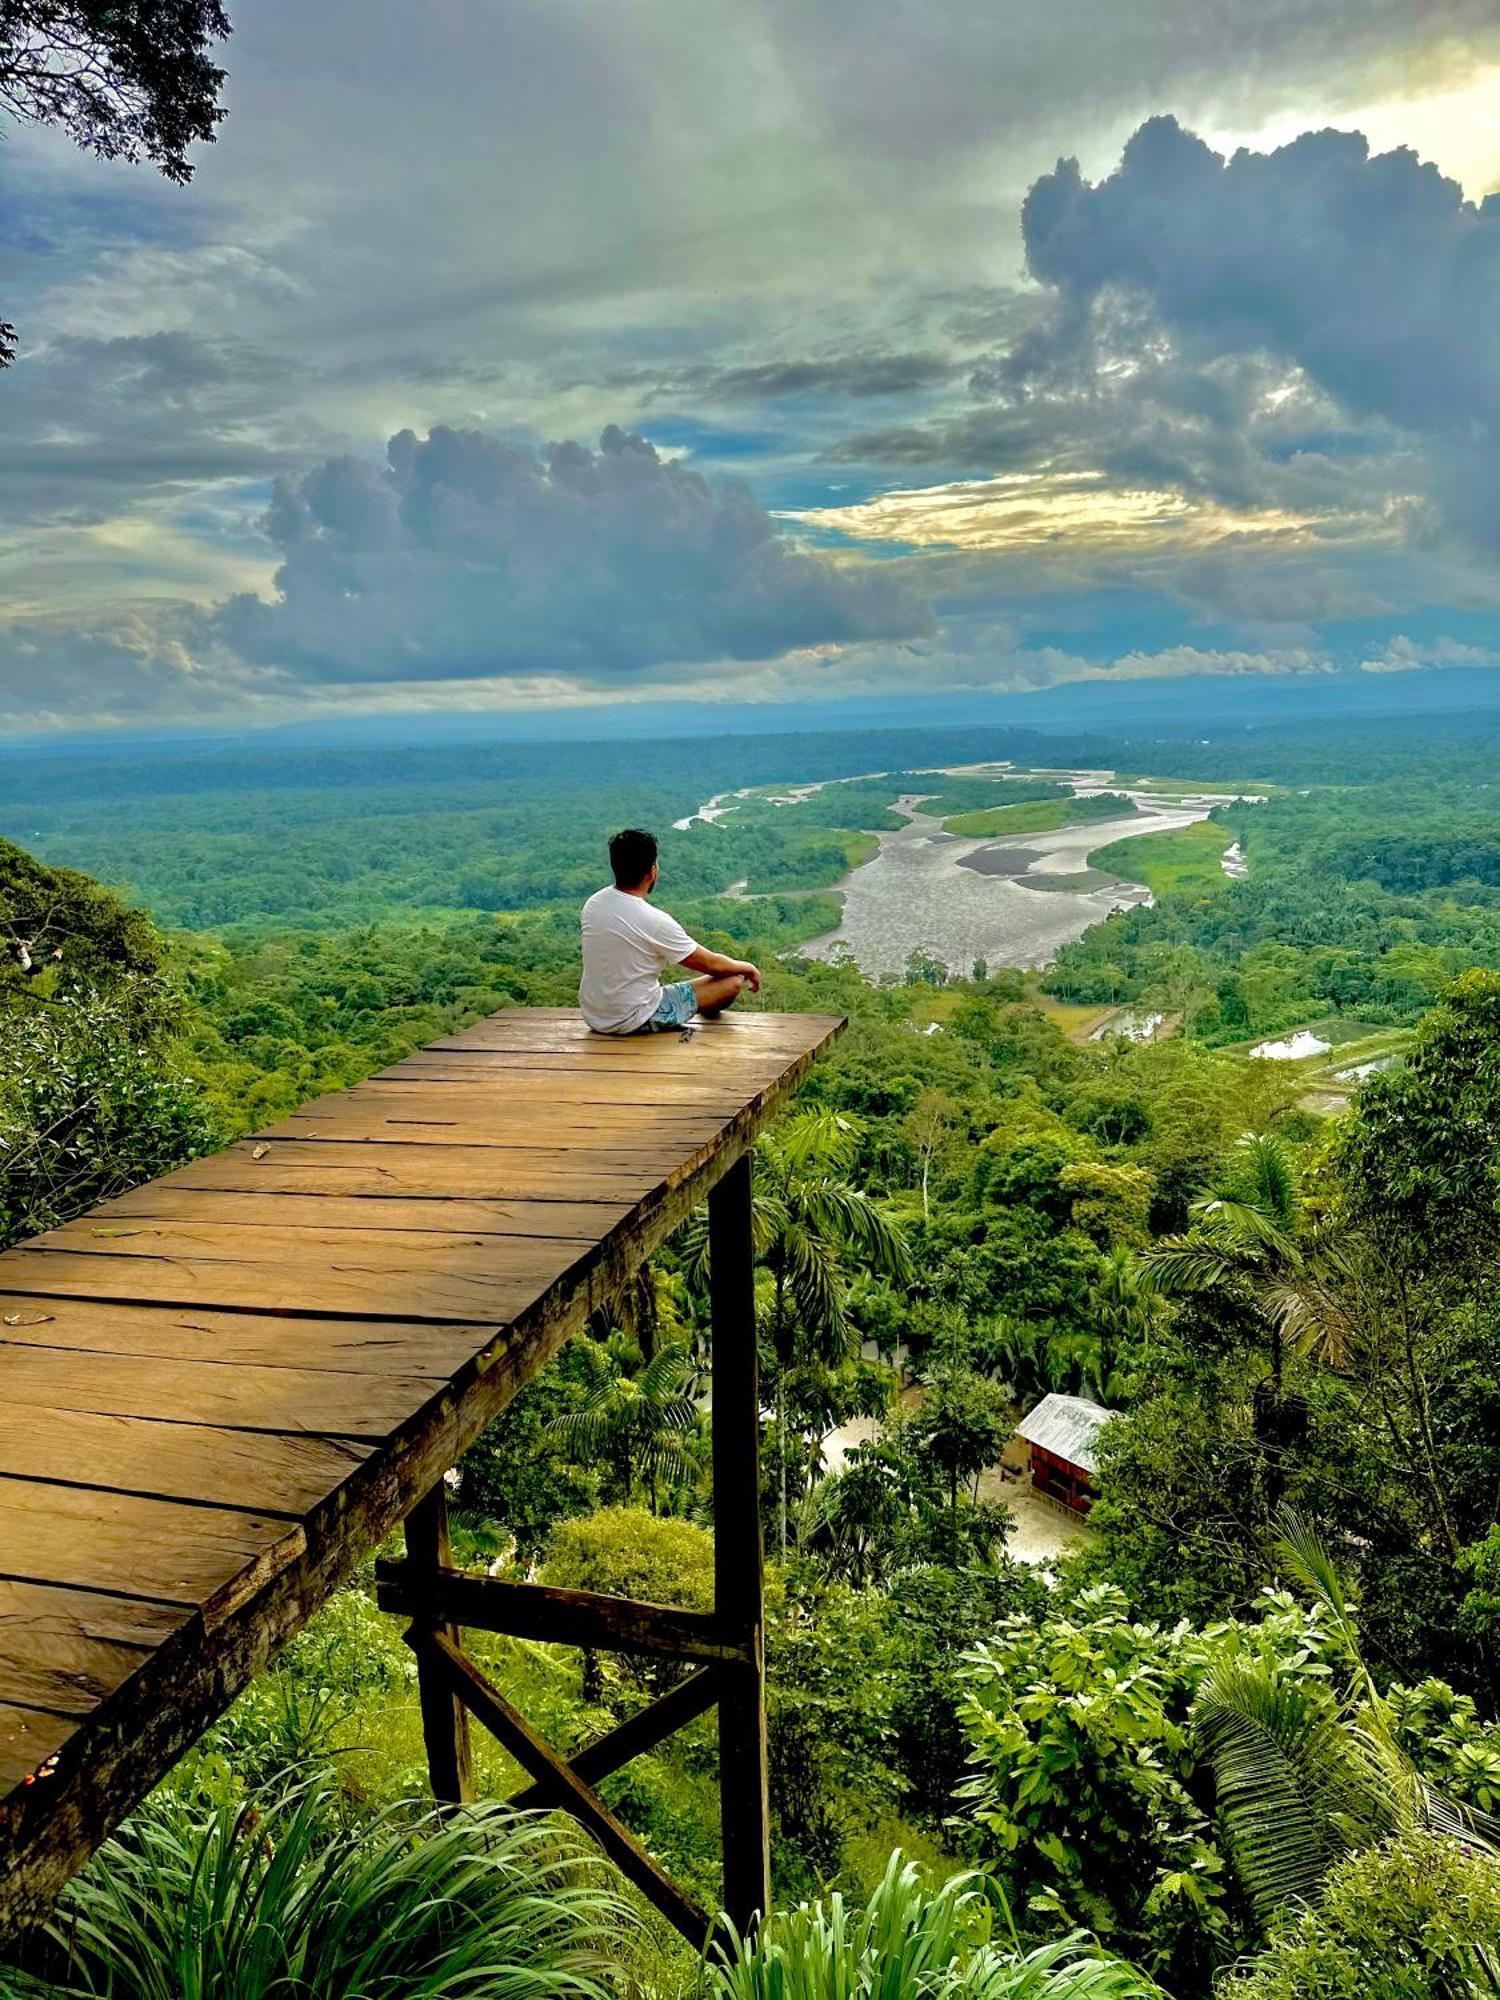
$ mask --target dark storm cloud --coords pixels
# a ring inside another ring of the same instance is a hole
[[[12,523],[53,519],[98,520],[156,489],[268,478],[294,461],[287,431],[278,436],[276,410],[286,371],[265,352],[232,339],[164,331],[112,338],[59,337],[24,363],[24,392],[0,396],[0,514]],[[305,421],[299,428],[300,457],[308,451]]]
[[[813,394],[861,399],[903,394],[949,381],[962,372],[962,364],[948,356],[927,352],[869,352],[826,357],[777,359],[756,365],[688,370],[664,387],[726,399],[767,399]]]
[[[1431,453],[1437,492],[1453,518],[1489,542],[1500,528],[1500,488],[1492,460],[1500,405],[1500,196],[1471,204],[1453,182],[1406,150],[1373,157],[1360,134],[1312,132],[1268,154],[1239,153],[1227,160],[1168,117],[1141,126],[1114,174],[1091,186],[1071,159],[1034,184],[1022,214],[1030,270],[1056,293],[1050,322],[1016,347],[996,385],[1096,380],[1101,333],[1125,302],[1143,307],[1172,346],[1166,369],[1193,383],[1231,357],[1265,357],[1306,377],[1354,419],[1421,440]],[[1204,413],[1210,428],[1244,434],[1246,425],[1231,412]]]
[[[846,568],[792,548],[744,485],[713,482],[659,455],[648,441],[610,426],[595,452],[570,440],[538,454],[479,432],[436,428],[425,441],[405,430],[390,440],[385,465],[332,457],[302,478],[278,482],[266,526],[281,556],[274,601],[240,595],[221,607],[216,633],[236,654],[310,681],[452,680],[475,677],[559,675],[594,685],[688,662],[770,658],[807,645],[923,634],[934,626],[928,606],[882,567]]]

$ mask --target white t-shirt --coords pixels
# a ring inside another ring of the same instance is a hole
[[[661,971],[699,949],[696,943],[673,917],[641,897],[609,886],[589,897],[581,913],[583,971],[578,1000],[586,1023],[598,1032],[617,1034],[633,1032],[651,1019],[662,999]]]

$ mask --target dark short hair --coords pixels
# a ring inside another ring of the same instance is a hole
[[[636,828],[626,828],[613,835],[608,842],[609,857],[615,885],[621,889],[632,888],[644,880],[657,860],[658,852],[657,840],[651,832]]]

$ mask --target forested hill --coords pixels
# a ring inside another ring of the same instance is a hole
[[[1306,1993],[1469,1996],[1500,1936],[1500,1875],[1485,1814],[1500,1801],[1500,1291],[1500,965],[1487,846],[1490,747],[1465,724],[1326,745],[1288,734],[1222,744],[1048,744],[1044,761],[1264,793],[1223,810],[1198,861],[1168,833],[1122,844],[1154,855],[1158,902],[1099,925],[1047,977],[918,963],[883,985],[797,951],[834,913],[827,892],[913,787],[982,813],[981,780],[940,780],[941,743],[905,736],[780,746],[672,745],[646,769],[586,752],[422,754],[396,769],[318,752],[279,773],[171,757],[151,775],[17,763],[0,873],[0,1238],[23,1236],[496,1007],[572,998],[578,890],[598,883],[598,832],[616,820],[685,818],[714,793],[757,786],[722,822],[672,833],[667,861],[695,929],[764,963],[767,1005],[848,1013],[852,1026],[756,1156],[777,1896],[874,1892],[897,1846],[920,1861],[928,1887],[900,1890],[913,1911],[965,1867],[1008,1906],[1023,1946],[1052,1952],[1075,1929],[1096,1941],[1110,1985],[1037,1987],[1039,2000],[1161,1992],[1186,2000],[1302,2000]],[[513,1406],[459,1468],[460,1555],[503,1574],[702,1607],[713,1569],[700,1390],[707,1338],[700,1231],[691,1230]],[[406,1651],[363,1580],[333,1603],[177,1773],[91,1878],[102,1903],[147,1847],[187,1869],[242,1807],[275,1812],[264,1787],[317,1780],[313,1841],[380,1838],[378,1812],[420,1786],[421,1735]],[[717,1893],[712,1734],[701,1725],[609,1782],[614,1809],[698,1896]],[[664,1686],[660,1671],[492,1641],[485,1670],[564,1744],[606,1732]],[[1090,1527],[1066,1529],[1016,1477],[1015,1419],[1050,1392],[1108,1406]],[[1249,1056],[1254,1031],[1313,1023],[1385,1035],[1405,1059],[1347,1086],[1330,1118],[1298,1066]],[[609,1948],[651,2000],[685,2000],[698,1974],[660,1935],[622,1930]],[[1182,1017],[1160,1040],[1086,1039],[1119,997]],[[63,862],[133,884],[142,914]],[[856,778],[788,804],[788,787],[823,774]],[[502,1798],[518,1777],[496,1752],[482,1783]],[[1217,859],[1235,836],[1250,874],[1231,881]]]

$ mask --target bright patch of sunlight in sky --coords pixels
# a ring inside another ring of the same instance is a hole
[[[1316,517],[1275,509],[1242,512],[1168,491],[1111,487],[1100,473],[1021,474],[912,489],[895,489],[855,505],[794,512],[784,518],[857,540],[973,550],[1052,544],[1064,538],[1094,547],[1168,536],[1176,547],[1207,546],[1231,536],[1296,537],[1313,530]]]

